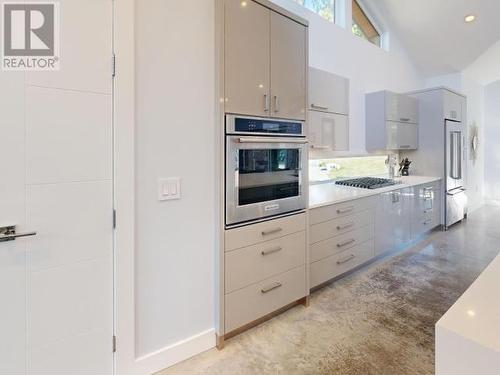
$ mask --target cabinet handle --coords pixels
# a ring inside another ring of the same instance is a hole
[[[264,94],[264,111],[267,112],[269,111],[269,96],[268,94]]]
[[[428,209],[424,210],[425,215],[426,214],[429,213],[433,211],[432,207],[431,209]]]
[[[338,231],[339,230],[343,230],[354,226],[355,223],[353,222],[351,222],[343,225],[339,225],[336,227]]]
[[[311,104],[311,107],[316,109],[325,110],[325,111],[329,109],[328,107],[324,106],[317,105],[315,104]]]
[[[279,100],[278,96],[275,95],[274,98],[274,112],[279,112],[280,108],[279,110]]]
[[[345,258],[346,259],[338,260],[336,263],[339,265],[346,263],[350,261],[356,257],[354,254],[351,254],[351,255]]]
[[[409,145],[400,145],[399,148],[404,149],[408,149],[412,147]]]
[[[276,247],[265,250],[264,250],[260,253],[264,256],[277,252],[281,251],[282,249],[283,248],[278,246]]]
[[[264,236],[280,232],[281,230],[282,232],[282,228],[272,228],[274,229],[265,230],[260,233]]]
[[[13,241],[17,239],[18,238],[25,237],[34,236],[38,233],[34,231],[24,233],[20,233],[16,232],[16,226],[14,225],[15,226],[10,226],[0,227],[0,242]]]
[[[352,206],[342,209],[337,209],[337,213],[340,214],[346,213],[350,212],[354,210],[354,206]]]
[[[433,187],[424,187],[423,190],[426,191],[431,191],[435,188]]]
[[[330,149],[330,147],[328,146],[319,146],[311,145],[311,148],[314,149],[322,150],[323,149]]]
[[[423,224],[426,225],[430,224],[432,221],[432,219],[429,219],[425,221],[424,220]]]
[[[400,121],[404,122],[408,122],[412,119],[408,118],[400,118]]]
[[[283,285],[279,282],[277,282],[269,286],[265,287],[261,289],[261,293],[263,293],[264,294],[269,292],[282,286]]]
[[[355,239],[351,239],[341,243],[337,243],[337,247],[339,248],[344,247],[353,243],[357,241]]]

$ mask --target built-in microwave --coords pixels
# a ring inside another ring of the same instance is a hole
[[[227,226],[239,224],[305,209],[307,201],[307,141],[304,134],[304,123],[299,121],[279,120],[266,118],[244,117],[232,115],[226,115],[226,124],[225,213]]]

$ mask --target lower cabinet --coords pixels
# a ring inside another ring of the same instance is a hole
[[[306,272],[306,215],[304,213],[267,221],[225,231],[224,276],[224,335],[253,322],[308,295]]]
[[[375,254],[378,255],[388,250],[396,248],[410,241],[411,239],[411,222],[410,218],[411,204],[411,187],[403,189],[381,193],[377,204],[375,224]]]
[[[370,260],[374,255],[374,211],[376,203],[375,197],[369,197],[310,210],[309,260],[310,264],[310,288],[315,287],[350,270]]]
[[[431,184],[417,186],[412,188],[412,205],[411,228],[412,240],[416,239],[423,234],[441,224],[441,186],[439,181]]]
[[[310,287],[314,288],[367,262],[378,255],[394,249],[401,248],[425,233],[441,224],[441,204],[440,200],[441,192],[440,181],[398,189],[363,198],[311,209],[309,217],[309,243]]]

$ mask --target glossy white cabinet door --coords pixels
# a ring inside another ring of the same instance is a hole
[[[385,91],[385,100],[386,120],[389,121],[405,122],[414,123],[414,124],[418,123],[418,100],[412,97],[406,95]]]
[[[260,116],[270,116],[270,110],[270,10],[253,1],[225,1],[225,60],[224,65],[225,69],[225,111],[230,113]]]
[[[112,134],[112,78],[109,64],[112,52],[112,2],[108,0],[93,0],[87,5],[70,0],[59,0],[63,33],[61,37],[61,71],[24,73],[0,71],[0,101],[2,105],[0,123],[0,160],[5,160],[0,179],[0,224],[18,225],[18,232],[37,231],[37,235],[0,243],[0,374],[25,375],[111,375],[113,371],[113,355],[112,351],[113,321]],[[87,33],[82,31],[89,29],[89,14],[93,14],[91,30]]]
[[[443,96],[444,118],[456,121],[462,121],[462,107],[463,97],[447,90],[443,90]]]
[[[400,150],[418,149],[418,127],[416,124],[387,121],[386,124],[386,148],[389,150]]]
[[[409,242],[411,240],[410,219],[410,199],[411,193],[410,189],[401,189],[380,194],[376,212],[375,229],[375,254],[378,255]]]
[[[271,12],[271,102],[272,116],[282,118],[305,120],[306,116],[306,70],[307,52],[306,48],[307,28],[304,26],[282,15],[275,12]]]
[[[309,109],[342,114],[349,114],[349,79],[318,69],[309,67]]]
[[[317,111],[309,111],[309,119],[308,123],[309,129],[308,137],[310,144],[311,150],[316,151],[316,150],[329,151],[342,151],[349,150],[349,127],[348,116],[344,115]]]

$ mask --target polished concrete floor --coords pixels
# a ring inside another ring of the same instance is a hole
[[[436,231],[416,245],[395,255],[388,256],[312,293],[310,308],[298,306],[271,320],[228,341],[225,350],[210,350],[164,371],[158,375],[197,374],[222,375],[256,374],[260,375],[297,374],[383,375],[434,374],[434,324],[467,288],[498,253],[500,248],[500,207],[485,207],[469,215],[468,220],[451,228],[448,232]]]

